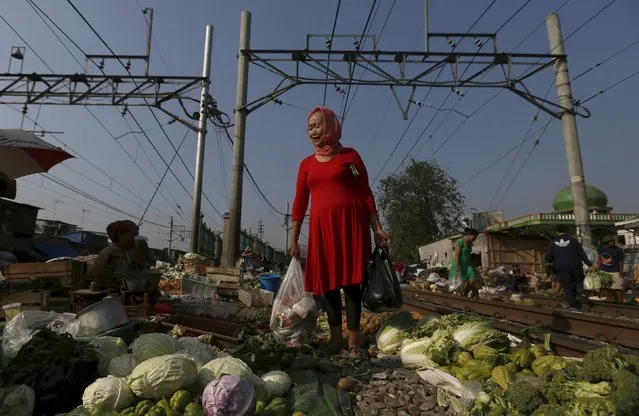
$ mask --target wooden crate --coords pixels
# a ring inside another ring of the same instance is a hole
[[[238,291],[238,297],[241,302],[249,307],[254,307],[271,306],[273,302],[274,297],[274,293],[260,289],[251,290],[240,288]]]
[[[220,282],[236,283],[241,284],[242,282],[242,275],[240,269],[241,268],[210,267],[208,266],[206,276],[217,280]]]
[[[7,295],[0,297],[0,305],[5,305],[15,303],[22,303],[22,310],[42,310],[42,302],[43,304],[42,294],[38,292],[20,292]],[[5,316],[3,311],[0,307],[0,316],[3,317]]]
[[[17,263],[6,265],[4,274],[8,282],[19,283],[42,278],[58,278],[63,285],[75,287],[82,282],[86,267],[85,263],[71,260],[46,263]]]

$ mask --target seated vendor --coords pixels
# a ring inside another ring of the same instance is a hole
[[[134,222],[127,220],[113,222],[108,225],[106,230],[108,236],[112,243],[100,252],[94,263],[88,269],[85,277],[94,282],[93,286],[94,290],[105,290],[109,288],[120,288],[123,279],[126,275],[131,266],[130,255],[135,246],[135,238],[138,234],[138,227]]]

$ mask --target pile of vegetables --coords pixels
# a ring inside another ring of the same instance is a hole
[[[92,346],[79,344],[68,334],[56,334],[48,330],[40,330],[25,344],[21,348],[5,369],[0,372],[0,387],[9,388],[21,385],[27,386],[33,390],[35,397],[33,414],[42,415],[53,415],[71,410],[81,404],[83,391],[98,375],[98,355]]]
[[[584,281],[584,290],[592,290],[594,291],[602,289],[610,289],[613,282],[612,278],[612,274],[606,272],[601,270],[597,270],[590,272],[586,273]]]
[[[282,371],[270,371],[260,377],[242,360],[222,353],[209,345],[204,338],[183,337],[179,338],[159,333],[150,333],[139,336],[129,347],[120,338],[108,337],[95,338],[91,346],[97,351],[96,368],[108,373],[87,386],[82,395],[82,406],[67,416],[196,416],[241,415],[283,416],[288,415],[288,400],[282,398],[289,393],[292,385],[290,377]]]
[[[461,406],[461,413],[471,416],[517,416],[532,415],[537,416],[566,415],[570,416],[593,415],[639,415],[639,356],[621,355],[614,347],[605,347],[587,353],[583,360],[569,359],[557,356],[541,345],[511,347],[507,334],[494,329],[490,324],[476,316],[463,314],[454,314],[418,321],[406,313],[401,312],[394,315],[381,326],[377,338],[377,346],[380,352],[387,354],[398,354],[404,367],[418,370],[428,368],[453,376],[464,389],[475,391],[474,400]]]

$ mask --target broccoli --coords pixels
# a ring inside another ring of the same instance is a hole
[[[639,414],[639,376],[627,370],[622,370],[616,373],[613,380],[614,391],[612,394],[612,401],[614,402],[618,416],[633,416]]]
[[[622,356],[622,357],[626,364],[628,370],[629,370],[635,374],[639,375],[639,355],[629,354],[625,355]]]
[[[554,404],[562,404],[569,403],[577,397],[594,397],[596,398],[610,394],[612,390],[609,382],[590,383],[583,381],[577,381],[569,380],[564,373],[559,372],[555,374],[550,378],[545,381],[542,389],[548,401]]]
[[[530,414],[539,407],[544,404],[544,397],[539,388],[523,381],[518,381],[509,385],[508,389],[505,394],[505,397],[512,407],[517,411],[523,414]]]
[[[578,416],[591,415],[596,416],[603,415],[601,416],[615,415],[617,414],[614,403],[606,397],[578,397],[569,404],[568,410],[565,414],[568,416]]]
[[[535,410],[532,414],[532,416],[564,416],[567,412],[567,408],[562,405],[554,404],[544,404]]]
[[[577,379],[581,381],[595,382],[604,381],[612,381],[614,376],[619,370],[623,369],[626,365],[618,351],[612,347],[606,347],[587,352],[584,357],[580,371],[577,372]]]

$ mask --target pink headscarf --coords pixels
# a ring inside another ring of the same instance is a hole
[[[340,141],[342,133],[341,125],[335,112],[327,107],[317,106],[310,113],[308,119],[316,112],[321,112],[323,117],[323,147],[318,147],[313,143],[317,155],[322,156],[331,156],[342,148]]]

